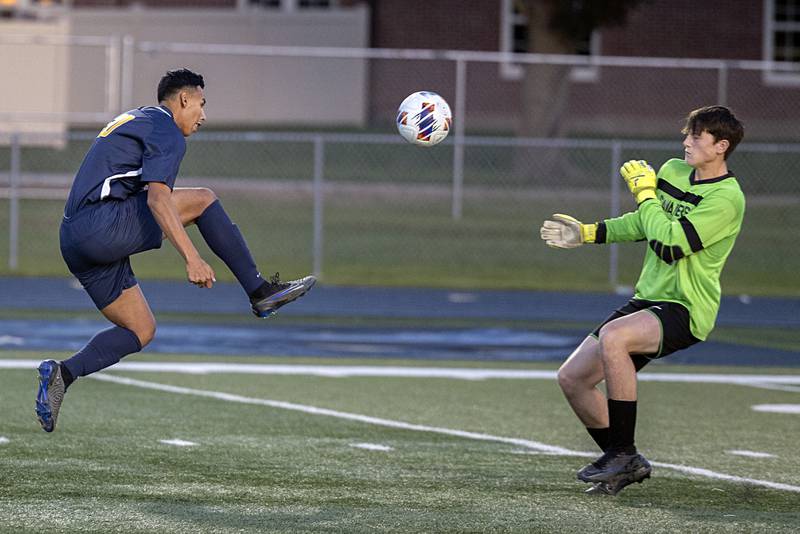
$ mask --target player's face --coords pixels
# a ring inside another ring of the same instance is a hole
[[[179,126],[184,136],[187,137],[196,132],[202,125],[206,119],[204,108],[206,101],[203,88],[198,86],[193,90],[181,94],[183,111],[181,120]]]
[[[728,145],[726,140],[722,140],[715,142],[714,138],[709,132],[704,130],[699,134],[694,134],[690,133],[685,136],[683,143],[685,152],[684,155],[686,163],[695,168],[701,168],[723,157]]]

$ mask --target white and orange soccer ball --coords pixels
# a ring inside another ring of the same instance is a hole
[[[399,107],[397,117],[397,125],[400,135],[409,142],[421,146],[432,146],[438,144],[446,138],[452,126],[452,115],[449,105],[439,94],[429,91],[418,91],[405,98]]]

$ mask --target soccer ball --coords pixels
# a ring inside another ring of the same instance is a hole
[[[410,143],[422,146],[432,146],[438,144],[446,138],[452,125],[452,114],[449,106],[445,100],[435,92],[427,91],[420,91],[412,94],[405,98],[399,107],[397,117],[397,125],[400,135]]]

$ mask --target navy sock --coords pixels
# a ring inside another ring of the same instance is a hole
[[[592,428],[586,427],[587,431],[600,448],[604,452],[609,448],[610,440],[610,427],[600,428]]]
[[[636,453],[636,449],[634,441],[637,401],[628,401],[608,399],[608,404],[610,428],[610,439],[609,448],[621,452],[628,454],[632,454]]]
[[[196,223],[202,236],[211,249],[228,267],[235,276],[245,291],[249,295],[255,292],[264,282],[256,266],[255,262],[239,229],[230,219],[219,201],[215,200],[197,219]]]
[[[123,357],[129,354],[140,351],[142,347],[138,338],[131,330],[122,327],[116,326],[97,333],[78,353],[62,363],[73,379],[91,374],[117,363]]]

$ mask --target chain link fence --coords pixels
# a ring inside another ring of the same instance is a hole
[[[797,90],[768,84],[760,62],[736,62],[554,56],[513,56],[485,53],[343,49],[287,49],[129,42],[122,45],[118,88],[98,87],[101,112],[110,94],[130,99],[135,83],[155,87],[158,74],[175,65],[190,65],[201,73],[206,62],[235,57],[227,77],[207,80],[209,126],[213,128],[217,101],[225,131],[203,131],[190,138],[177,186],[206,186],[214,189],[245,235],[262,270],[292,276],[314,271],[325,283],[436,286],[460,288],[524,288],[607,291],[634,284],[646,248],[640,243],[584,247],[572,251],[550,250],[537,238],[540,222],[555,211],[590,222],[636,209],[617,172],[626,159],[643,158],[657,166],[672,157],[682,157],[680,129],[686,114],[697,106],[728,103],[746,125],[746,139],[729,161],[748,199],[743,231],[722,278],[725,293],[800,295],[796,274],[800,268],[789,229],[800,224],[800,185],[792,176],[800,161]],[[68,130],[56,144],[43,142],[44,134],[12,133],[0,140],[0,221],[8,230],[0,233],[0,274],[68,275],[58,252],[58,227],[68,186],[99,126]],[[439,91],[454,107],[454,130],[443,144],[429,149],[407,145],[394,131],[395,108],[408,93],[423,89]],[[322,64],[327,72],[338,70],[363,73],[363,90],[351,98],[352,84],[314,83],[276,93],[264,81],[289,71],[310,76]],[[133,259],[139,277],[178,278],[184,275],[178,255],[169,246]],[[263,106],[297,108],[268,129],[233,125]],[[321,103],[349,108],[359,108],[347,122],[314,110]],[[226,269],[216,261],[217,273]]]

